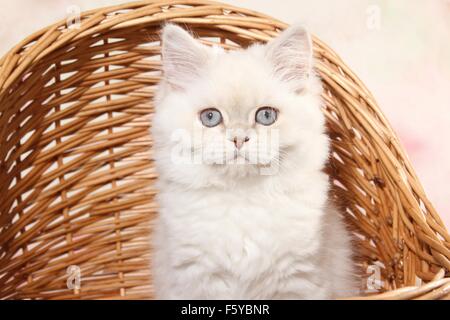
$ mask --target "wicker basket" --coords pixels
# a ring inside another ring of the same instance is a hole
[[[229,49],[247,45],[253,41],[267,41],[288,25],[270,17],[251,11],[209,1],[183,0],[179,1],[144,1],[84,12],[80,24],[70,26],[61,21],[30,36],[11,50],[0,62],[0,299],[90,299],[151,298],[152,287],[149,267],[151,222],[156,213],[153,184],[155,177],[151,152],[152,140],[148,133],[152,110],[151,99],[160,74],[159,35],[161,23],[167,20],[186,25],[207,43],[217,43]],[[346,202],[348,217],[358,228],[363,273],[375,272],[362,280],[374,293],[370,298],[430,299],[450,297],[450,278],[445,278],[450,268],[450,236],[427,198],[395,134],[367,89],[332,50],[315,37],[314,42],[317,67],[325,86],[324,107],[333,143],[332,172]],[[81,273],[81,287],[68,288],[74,278],[70,266],[79,266]],[[378,274],[382,282],[371,281]]]

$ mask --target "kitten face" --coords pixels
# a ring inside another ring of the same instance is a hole
[[[155,101],[156,111],[152,130],[155,142],[157,164],[167,178],[194,185],[225,183],[229,180],[235,181],[241,178],[283,174],[291,170],[321,169],[328,153],[328,142],[324,133],[324,119],[320,109],[320,82],[312,71],[312,55],[310,38],[302,28],[292,27],[266,45],[255,45],[245,50],[226,52],[220,49],[203,46],[182,29],[173,25],[167,25],[163,32],[163,78]]]

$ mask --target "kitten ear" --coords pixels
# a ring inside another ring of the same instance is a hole
[[[312,71],[313,63],[313,58],[312,41],[310,35],[302,26],[295,25],[283,31],[280,35],[269,42],[266,46],[266,56],[273,65],[275,74],[284,81],[296,83],[296,90],[300,90],[306,80]]]
[[[163,28],[162,35],[162,60],[163,76],[167,82],[175,89],[184,89],[186,85],[199,76],[201,68],[206,62],[209,55],[208,48],[202,45],[196,40],[186,31],[180,27],[173,24],[168,24]]]

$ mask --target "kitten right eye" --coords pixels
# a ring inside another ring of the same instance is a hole
[[[277,116],[278,112],[277,109],[270,107],[262,107],[257,110],[255,117],[256,122],[263,125],[267,126],[271,125],[277,120]]]
[[[222,121],[222,116],[220,112],[220,111],[214,108],[210,108],[203,110],[200,114],[200,119],[203,125],[207,127],[214,127],[221,123]]]

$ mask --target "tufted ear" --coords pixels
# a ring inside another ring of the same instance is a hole
[[[311,37],[303,27],[294,25],[284,31],[277,37],[270,41],[266,46],[266,56],[273,65],[275,73],[281,80],[294,83],[296,90],[299,90],[304,84],[304,82],[309,76],[312,71],[313,58],[312,43]]]
[[[183,90],[188,83],[192,82],[195,78],[199,76],[202,68],[206,63],[209,57],[209,48],[201,44],[186,31],[180,27],[173,24],[168,24],[163,28],[162,35],[162,58],[163,76],[167,83],[172,86],[173,89]]]

